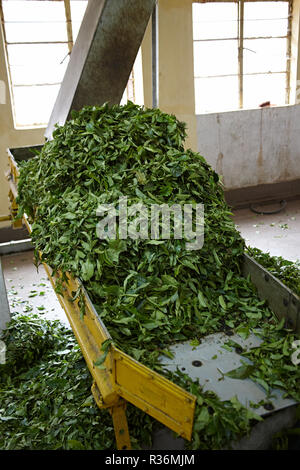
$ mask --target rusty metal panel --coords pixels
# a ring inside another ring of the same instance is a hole
[[[87,105],[103,105],[106,101],[116,105],[120,102],[148,23],[157,0],[90,0],[75,44],[72,51],[69,64],[67,69],[44,136],[50,140],[56,123],[63,125],[70,116],[71,109],[78,110]]]

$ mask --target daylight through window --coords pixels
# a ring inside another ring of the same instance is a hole
[[[21,0],[13,1],[3,0],[0,2],[2,20],[4,31],[8,65],[11,83],[11,88],[15,123],[16,127],[25,126],[35,126],[47,124],[57,96],[69,59],[69,55],[78,33],[87,4],[87,0],[72,0],[50,1]]]
[[[196,113],[218,112],[249,108],[256,108],[265,102],[270,101],[271,105],[283,105],[289,103],[290,85],[290,71],[291,23],[292,3],[288,1],[240,1],[193,3],[194,72]]]

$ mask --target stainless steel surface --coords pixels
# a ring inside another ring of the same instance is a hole
[[[260,298],[268,301],[268,304],[271,310],[275,313],[280,321],[284,316],[286,327],[293,329],[296,333],[300,334],[300,298],[286,286],[247,254],[244,255],[243,275],[246,277],[250,274],[251,280],[256,287]]]
[[[0,255],[6,255],[15,253],[19,253],[28,251],[33,250],[33,246],[30,239],[26,239],[22,240],[12,241],[4,243],[0,243]]]
[[[11,317],[10,311],[7,298],[6,288],[3,275],[2,268],[2,264],[1,255],[0,258],[0,333],[4,330]]]
[[[226,345],[229,341],[233,341],[239,345],[243,350],[247,350],[257,347],[261,344],[262,340],[251,333],[247,339],[243,339],[238,335],[228,336],[224,333],[216,333],[203,338],[198,346],[193,346],[188,342],[180,343],[173,345],[170,349],[174,356],[173,359],[164,357],[160,359],[165,369],[175,372],[177,368],[187,374],[194,380],[199,379],[199,383],[204,391],[210,390],[216,393],[222,401],[229,400],[235,395],[241,403],[250,409],[252,404],[257,404],[262,401],[273,404],[272,413],[279,410],[296,404],[295,400],[283,398],[283,393],[278,389],[272,390],[270,400],[267,396],[265,389],[260,385],[248,378],[241,380],[228,377],[224,374],[241,366],[245,363],[252,364],[249,360],[243,357],[232,347],[231,350],[225,349]],[[256,408],[252,408],[254,412],[260,415],[266,415],[271,413],[262,406]]]

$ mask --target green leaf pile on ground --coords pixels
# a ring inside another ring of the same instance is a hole
[[[98,410],[90,390],[92,379],[72,332],[57,321],[51,321],[32,313],[27,315],[15,314],[1,337],[7,345],[7,363],[0,366],[0,449],[5,450],[71,450],[99,450],[116,448],[111,416],[106,410]],[[242,406],[235,397],[222,403],[213,392],[203,392],[200,385],[181,371],[176,374],[166,373],[167,377],[197,396],[197,404],[192,441],[189,447],[195,449],[217,449],[230,447],[231,442],[248,433],[260,419],[255,413],[255,408],[251,411]],[[257,357],[252,357],[259,367],[254,368],[253,380],[261,375],[260,367],[266,367],[271,380],[270,384],[278,386],[276,374],[286,364],[284,356],[280,356],[274,341],[284,342],[288,341],[279,325],[273,327],[273,337],[258,352],[266,362],[259,361]],[[133,448],[150,447],[153,433],[160,426],[151,417],[129,404],[127,408],[127,414]],[[273,355],[277,351],[276,361],[270,361],[269,355],[263,354],[271,347]],[[283,380],[296,380],[287,368]],[[23,350],[23,358],[19,354]],[[253,356],[258,354],[257,349]]]
[[[51,322],[32,314],[27,316],[20,314],[14,316],[3,336],[7,349],[7,363],[0,366],[0,448],[6,450],[28,449],[33,450],[87,448],[105,448],[111,446],[113,439],[110,420],[106,418],[107,432],[106,436],[101,434],[102,416],[101,421],[96,407],[90,397],[90,377],[80,351],[76,344],[72,333],[57,322]]]
[[[50,321],[34,314],[15,314],[1,337],[7,346],[6,363],[0,365],[0,450],[93,450],[114,449],[115,441],[111,416],[107,411],[98,409],[91,393],[92,379],[73,334],[58,321]],[[132,445],[137,446],[136,431],[139,440],[149,443],[153,421],[147,416],[132,407],[128,407],[129,420],[133,412]]]

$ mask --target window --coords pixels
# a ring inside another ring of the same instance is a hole
[[[289,104],[290,86],[291,17],[292,5],[290,1],[263,1],[231,0],[224,2],[193,3],[194,66],[195,96],[196,114],[211,112],[217,112],[259,107],[262,103],[269,102],[273,105]]]
[[[123,94],[120,104],[123,105],[130,101],[134,102],[135,104],[144,105],[144,97],[143,80],[142,61],[142,57],[141,48],[140,48],[137,55],[131,72],[129,78],[128,82]]]
[[[10,77],[14,117],[16,127],[31,126],[41,126],[47,124],[52,110],[69,60],[69,55],[79,30],[87,4],[87,0],[61,0],[51,1],[27,0],[0,0],[0,9]]]

